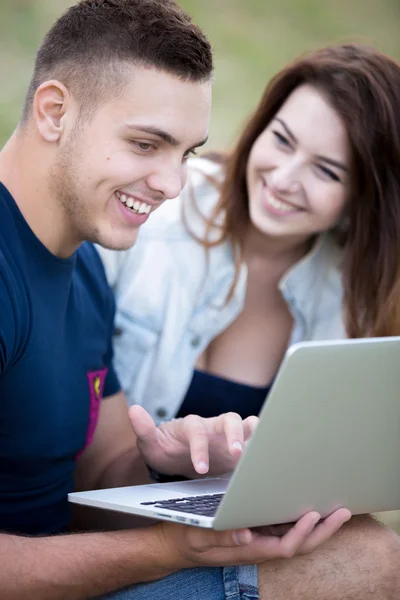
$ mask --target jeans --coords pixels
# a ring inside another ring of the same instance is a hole
[[[250,566],[230,567],[221,568],[217,567],[207,567],[181,570],[157,581],[139,584],[116,591],[103,596],[97,600],[255,600],[259,600],[257,568],[254,564]]]

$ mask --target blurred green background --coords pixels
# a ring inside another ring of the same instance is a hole
[[[233,140],[250,112],[255,106],[268,79],[287,62],[301,53],[328,43],[348,41],[361,41],[371,44],[400,60],[400,0],[180,0],[180,4],[189,12],[208,35],[214,46],[216,61],[213,110],[209,148],[224,147]],[[29,82],[36,48],[44,32],[63,10],[73,4],[73,0],[0,0],[0,144],[3,144],[19,120],[25,92]],[[400,513],[385,514],[384,520],[400,530]]]
[[[349,40],[361,40],[372,44],[400,59],[400,0],[179,0],[181,4],[204,29],[213,43],[216,59],[213,114],[209,147],[220,147],[231,141],[258,100],[268,79],[287,62],[302,52],[328,43]],[[24,95],[30,76],[36,48],[43,34],[56,17],[67,7],[73,4],[73,0],[0,0],[0,144],[6,139],[19,118]]]

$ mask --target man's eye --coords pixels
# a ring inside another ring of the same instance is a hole
[[[187,161],[190,156],[194,156],[198,154],[197,153],[195,150],[190,150],[184,154],[183,157],[183,161]]]
[[[146,153],[156,148],[155,147],[153,144],[144,142],[133,141],[132,143],[141,151]]]

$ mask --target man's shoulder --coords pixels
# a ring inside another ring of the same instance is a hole
[[[17,260],[13,249],[9,248],[0,231],[0,297],[3,299],[8,297],[12,305],[16,306],[21,303],[25,305],[28,301],[27,284],[21,272],[19,261]]]
[[[26,271],[28,268],[26,264],[26,257],[30,253],[26,250],[25,243],[24,234],[28,229],[27,225],[14,200],[7,188],[0,182],[0,282],[2,295],[8,291],[15,304],[26,303],[29,297],[29,287],[26,277]]]
[[[11,254],[7,249],[3,247],[1,236],[0,237],[0,373],[2,373],[6,367],[17,358],[25,346],[29,337],[31,317],[31,306],[28,289],[18,268],[14,262]]]

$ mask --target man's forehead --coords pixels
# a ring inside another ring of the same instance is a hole
[[[140,103],[144,101],[150,103],[155,102],[158,100],[165,103],[172,102],[176,102],[187,97],[197,97],[199,102],[211,103],[211,79],[203,81],[198,81],[186,80],[176,75],[154,68],[135,67],[127,71],[121,97],[134,102]]]
[[[170,137],[170,142],[175,146],[174,142],[196,145],[201,144],[207,138],[209,125],[211,105],[211,86],[209,82],[184,82],[175,77],[169,76],[166,82],[164,77],[165,86],[145,86],[143,79],[132,82],[108,107],[109,114],[119,127],[128,134],[142,132],[157,135],[161,132],[163,138]]]

